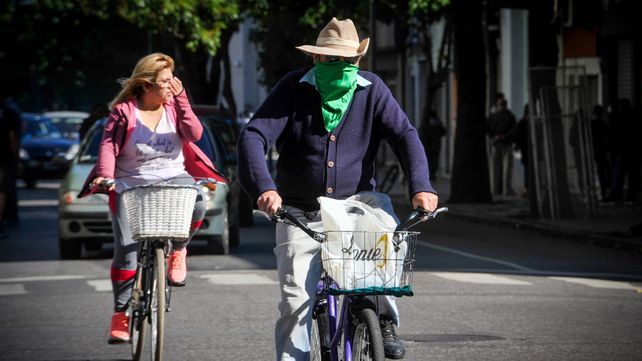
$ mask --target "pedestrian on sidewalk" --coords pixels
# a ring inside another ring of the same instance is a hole
[[[321,226],[317,197],[321,196],[344,199],[359,193],[375,191],[375,159],[380,143],[387,140],[406,171],[412,205],[434,211],[438,198],[430,182],[427,159],[417,133],[383,81],[377,75],[359,69],[359,61],[367,51],[369,39],[360,40],[353,21],[333,18],[321,31],[314,46],[304,45],[297,48],[310,56],[314,66],[290,72],[282,78],[242,132],[239,139],[239,177],[242,185],[261,210],[271,215],[282,206],[312,228]],[[280,316],[275,327],[276,360],[307,360],[310,355],[310,332],[312,305],[321,273],[320,244],[295,227],[279,223],[276,230],[276,245],[277,266],[282,298],[279,304]],[[398,313],[393,298],[379,296],[378,301],[386,357],[396,359],[404,358],[406,348],[396,335],[394,325],[398,325]],[[276,181],[271,178],[265,160],[265,152],[275,144],[279,152]]]
[[[618,104],[618,109],[612,113],[610,137],[610,147],[612,156],[613,176],[609,201],[620,202],[618,201],[633,202],[637,201],[638,193],[640,189],[640,171],[642,150],[639,142],[637,138],[641,132],[640,120],[635,118],[635,114],[629,99],[619,99]]]
[[[22,127],[20,112],[12,98],[4,89],[0,95],[0,238],[8,237],[4,229],[4,224],[8,222],[18,222],[17,208],[17,191],[16,187],[17,175],[19,164],[19,155],[21,131]]]
[[[593,109],[591,121],[591,130],[593,150],[593,157],[596,165],[598,176],[600,191],[600,199],[603,200],[607,198],[611,183],[611,168],[608,150],[608,133],[609,125],[604,115],[603,107],[599,105],[595,105]]]
[[[514,114],[509,110],[505,99],[499,99],[497,106],[497,111],[489,116],[487,124],[488,133],[491,139],[492,145],[493,183],[493,193],[497,195],[514,195],[512,184],[513,154],[513,141],[510,136],[510,132],[516,124],[516,120]]]
[[[223,180],[205,154],[193,142],[200,140],[203,130],[202,125],[192,110],[185,90],[180,80],[173,75],[174,63],[173,58],[161,53],[153,53],[140,59],[129,78],[122,80],[122,89],[110,104],[111,112],[105,126],[96,164],[89,175],[79,197],[89,194],[90,189],[96,189],[106,179],[126,179],[126,184],[130,186],[154,184],[161,180],[176,184],[194,184],[192,177],[207,177]],[[127,311],[137,266],[139,249],[142,243],[135,241],[132,237],[121,194],[126,188],[121,182],[109,188],[109,200],[114,238],[114,252],[111,269],[111,277],[114,300],[114,307],[108,343],[122,343],[130,341]],[[184,286],[186,278],[186,246],[199,227],[205,215],[205,196],[199,192],[192,216],[192,226],[187,241],[174,242],[168,261],[168,280],[174,286]]]
[[[518,121],[513,129],[509,134],[509,138],[513,139],[515,145],[520,152],[520,160],[523,167],[523,181],[525,190],[524,195],[527,195],[528,187],[528,180],[529,148],[528,150],[529,142],[529,104],[527,103],[524,107],[522,118]]]

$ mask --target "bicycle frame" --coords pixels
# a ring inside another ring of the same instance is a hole
[[[353,315],[350,309],[358,302],[365,301],[365,295],[348,295],[343,296],[340,312],[337,309],[338,303],[335,295],[326,292],[328,286],[325,282],[324,278],[321,278],[317,285],[316,299],[314,303],[313,314],[322,314],[327,306],[327,311],[329,323],[329,335],[319,335],[319,337],[329,336],[330,340],[329,346],[330,361],[339,361],[339,340],[343,334],[343,361],[352,361],[353,335]],[[446,208],[441,208],[431,212],[420,208],[412,211],[408,217],[398,225],[394,232],[404,232],[420,223],[436,217],[439,213],[449,210]],[[279,209],[273,217],[269,217],[272,221],[283,222],[285,218],[294,225],[302,230],[312,238],[321,243],[326,240],[326,234],[322,232],[317,232],[312,230],[295,217],[290,214],[284,209]],[[363,308],[373,308],[376,313],[376,306],[371,304],[366,304]],[[332,287],[338,287],[333,281]]]
[[[150,313],[149,306],[146,302],[149,297],[149,286],[154,279],[153,270],[155,259],[152,251],[157,248],[162,247],[167,256],[171,251],[172,244],[170,242],[162,240],[147,240],[142,242],[140,251],[138,256],[138,260],[136,274],[134,280],[135,286],[138,282],[138,280],[142,280],[143,290],[138,290],[134,289],[133,291],[145,291],[146,294],[138,295],[141,296],[145,306],[137,309]],[[171,286],[166,285],[166,311],[169,311],[169,307],[171,296]],[[134,295],[132,292],[132,299]]]
[[[337,306],[338,308],[337,296],[323,293],[324,285],[324,281],[320,280],[317,286],[317,300],[314,305],[315,309],[323,306],[324,302],[327,306],[330,329],[330,353],[331,361],[352,361],[352,334],[353,332],[352,317],[350,313],[350,309],[354,303],[363,300],[365,296],[359,295],[357,296],[347,295],[343,297],[341,302],[340,315]],[[341,337],[343,337],[343,358],[339,359],[339,346]]]

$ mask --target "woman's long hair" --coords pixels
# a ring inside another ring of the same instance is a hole
[[[128,78],[122,78],[118,80],[122,87],[121,91],[118,94],[109,104],[110,110],[115,105],[123,101],[127,101],[139,97],[144,91],[145,87],[154,85],[159,72],[169,67],[174,72],[174,60],[169,56],[162,53],[152,53],[140,59],[133,70],[132,75]]]

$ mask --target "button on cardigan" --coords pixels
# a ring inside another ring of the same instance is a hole
[[[319,210],[319,205],[316,198],[322,196],[343,199],[362,191],[375,191],[375,160],[381,141],[387,141],[399,160],[408,180],[409,194],[413,195],[418,192],[436,193],[429,181],[428,166],[424,150],[417,133],[383,81],[373,73],[362,71],[358,72],[358,85],[350,105],[337,127],[330,133],[325,129],[321,111],[321,98],[314,85],[314,77],[309,77],[312,72],[309,68],[291,72],[281,79],[241,133],[238,143],[238,156],[239,178],[242,185],[255,202],[261,193],[270,190],[278,190],[285,204],[307,211]],[[275,144],[279,155],[276,180],[272,179],[265,160],[265,154]]]

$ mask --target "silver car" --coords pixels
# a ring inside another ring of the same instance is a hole
[[[96,162],[105,120],[100,120],[90,129],[80,145],[80,150],[72,162],[71,167],[64,179],[59,190],[59,246],[62,259],[72,259],[81,258],[83,247],[92,250],[100,249],[103,243],[113,242],[112,229],[107,196],[102,194],[94,194],[81,199],[77,198],[85,180]],[[228,217],[229,211],[228,206],[229,188],[227,184],[218,184],[215,192],[207,190],[207,206],[206,215],[202,225],[194,238],[207,241],[209,252],[215,254],[229,254],[230,243],[238,244],[239,232],[238,220]],[[203,137],[197,144],[208,156],[214,163],[217,169],[225,169],[222,165],[225,160],[220,150],[222,146],[216,144],[221,141],[208,127],[204,127]]]

